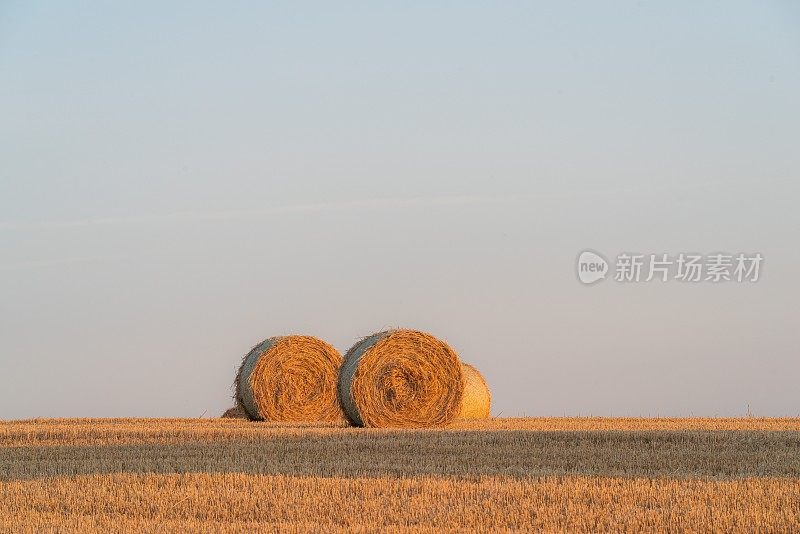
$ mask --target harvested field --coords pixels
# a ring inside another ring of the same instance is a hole
[[[243,532],[257,530],[305,531],[380,530],[400,531],[463,530],[635,531],[671,529],[749,531],[755,524],[771,531],[798,531],[800,519],[800,419],[636,419],[560,418],[552,419],[495,419],[458,422],[445,429],[405,430],[347,428],[336,423],[312,424],[250,422],[236,419],[194,420],[43,420],[0,423],[0,532],[55,530],[70,531],[190,530]]]
[[[236,419],[40,419],[0,422],[0,446],[30,445],[107,444],[154,443],[184,441],[204,441],[228,438],[259,437],[270,435],[288,436],[309,433],[324,435],[344,435],[340,430],[347,426],[345,422],[253,422]],[[712,431],[800,431],[800,418],[640,418],[561,417],[557,418],[496,418],[474,421],[458,419],[445,428],[433,430],[417,429],[409,432],[436,433],[448,433],[464,431],[549,431],[553,432],[606,431],[687,431],[691,430]],[[348,428],[346,432],[398,435],[410,431]]]
[[[771,531],[796,531],[800,526],[800,480],[753,479],[728,481],[567,477],[515,480],[488,478],[475,481],[457,481],[432,477],[404,479],[386,478],[341,478],[266,476],[239,474],[119,475],[60,478],[53,481],[19,481],[0,485],[0,530],[17,532],[22,523],[32,531],[59,528],[84,531],[185,531],[250,532],[261,529],[300,532],[371,530],[406,532],[485,530],[557,530],[590,532],[617,531],[639,532],[680,528],[690,531],[745,531],[756,522]]]

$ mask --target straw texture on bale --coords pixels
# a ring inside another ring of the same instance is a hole
[[[227,409],[223,414],[221,418],[249,419],[247,414],[243,407],[238,406]]]
[[[253,348],[244,358],[236,378],[236,396],[238,404],[245,410],[251,419],[273,421],[340,421],[344,419],[337,393],[337,378],[343,357],[334,347],[315,337],[294,335],[269,338]]]
[[[339,375],[339,395],[347,418],[355,425],[370,427],[431,427],[447,425],[459,415],[464,387],[461,366],[457,354],[444,342],[428,334],[412,330],[390,330],[371,335],[356,343],[347,353]]]
[[[491,394],[487,384],[483,376],[476,368],[471,365],[466,363],[462,363],[462,371],[464,378],[464,392],[461,407],[459,414],[459,419],[483,419],[488,418],[490,414]]]

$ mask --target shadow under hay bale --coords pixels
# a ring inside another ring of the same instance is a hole
[[[458,419],[484,419],[489,417],[491,404],[491,393],[485,380],[481,373],[473,366],[466,363],[462,363],[462,371],[464,379],[464,392]]]
[[[459,415],[464,388],[461,365],[457,355],[446,343],[426,333],[412,330],[390,330],[371,335],[356,343],[347,353],[339,375],[339,394],[346,416],[354,425],[370,427],[434,427],[447,425]]]
[[[240,406],[236,406],[228,409],[223,413],[222,418],[241,419],[249,420],[249,417],[247,413],[244,408]]]
[[[236,378],[236,400],[251,419],[273,421],[342,421],[344,417],[337,394],[337,378],[343,357],[334,347],[315,337],[293,335],[269,338],[255,347],[244,357]]]

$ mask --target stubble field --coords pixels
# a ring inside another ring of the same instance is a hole
[[[800,532],[800,419],[662,419],[530,418],[464,422],[439,430],[369,430],[330,425],[257,423],[231,419],[79,419],[0,422],[0,532],[157,532],[180,531],[224,532],[447,531],[531,531],[635,532],[664,530]]]

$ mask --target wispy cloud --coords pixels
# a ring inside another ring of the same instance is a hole
[[[64,228],[123,225],[194,222],[205,221],[251,220],[285,214],[375,210],[394,210],[421,207],[440,207],[487,204],[509,202],[520,198],[516,196],[463,195],[416,197],[408,198],[379,198],[345,201],[310,203],[279,206],[271,206],[255,209],[235,209],[212,211],[189,211],[117,217],[100,217],[68,220],[12,221],[0,223],[0,230],[40,228]]]
[[[577,197],[597,197],[622,195],[651,197],[677,191],[713,190],[732,185],[730,181],[699,181],[690,183],[677,184],[669,182],[654,183],[646,182],[610,187],[595,185],[535,193],[452,195],[360,199],[329,202],[305,203],[245,209],[233,209],[210,211],[187,211],[143,214],[114,217],[98,217],[64,220],[15,221],[0,222],[0,230],[46,229],[122,225],[174,223],[205,221],[252,220],[285,214],[375,210],[398,210],[422,207],[440,207],[520,203],[535,201],[549,201],[555,199],[573,199]]]
[[[398,210],[425,207],[442,207],[475,205],[508,202],[520,197],[501,196],[454,195],[447,196],[404,198],[383,198],[321,203],[311,203],[281,206],[274,206],[255,209],[242,209],[201,212],[197,211],[151,214],[123,217],[102,217],[86,219],[64,220],[50,220],[0,223],[0,230],[55,229],[84,228],[146,224],[157,224],[187,223],[203,221],[221,221],[256,220],[280,215],[293,214],[375,210]],[[61,258],[26,260],[4,263],[0,263],[0,271],[9,271],[123,260],[129,260],[130,256],[118,255],[105,255]]]
[[[0,263],[0,271],[4,271],[23,270],[47,267],[66,266],[71,265],[112,261],[127,260],[131,259],[131,256],[121,255],[106,255],[102,256],[89,256],[61,258],[43,259],[27,260],[5,263]]]

